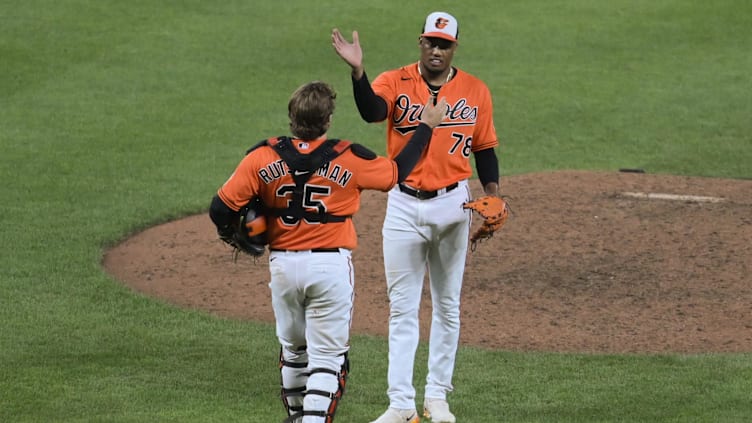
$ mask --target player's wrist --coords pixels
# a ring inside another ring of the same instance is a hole
[[[362,66],[353,66],[352,68],[351,75],[354,80],[360,80],[363,76],[365,72],[364,71],[364,67]]]
[[[486,195],[499,197],[499,187],[498,183],[492,182],[484,185],[484,191]]]
[[[439,124],[433,124],[429,122],[423,120],[419,120],[419,125],[425,125],[430,130],[434,129]]]

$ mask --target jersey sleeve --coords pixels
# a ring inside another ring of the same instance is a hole
[[[498,146],[498,140],[493,118],[493,107],[492,98],[490,92],[485,84],[481,84],[479,90],[479,113],[474,132],[471,150],[474,152]]]
[[[358,165],[358,185],[361,190],[368,189],[387,191],[396,185],[398,176],[398,169],[396,163],[392,160],[382,156],[378,156],[372,160],[363,159],[355,156],[360,162]]]
[[[255,170],[258,166],[259,157],[266,148],[262,148],[253,151],[244,157],[235,170],[223,185],[219,189],[217,194],[222,201],[232,210],[237,211],[249,202],[253,197],[257,196],[259,189],[259,180],[254,174]]]

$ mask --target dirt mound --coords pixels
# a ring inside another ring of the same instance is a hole
[[[556,172],[505,177],[501,184],[514,212],[502,231],[469,254],[463,290],[461,343],[502,350],[616,353],[635,352],[752,352],[752,280],[749,275],[752,253],[752,181],[626,173]],[[115,278],[134,289],[180,306],[197,308],[230,318],[274,321],[269,296],[267,258],[242,257],[233,265],[231,252],[218,238],[206,213],[150,228],[113,247],[104,257],[104,267]],[[364,191],[362,209],[355,218],[360,245],[353,255],[356,268],[356,295],[353,332],[386,336],[388,312],[381,247],[381,231],[387,194]],[[425,288],[421,316],[422,334],[427,334],[430,317],[430,301]],[[472,181],[473,192],[480,194],[478,181]]]

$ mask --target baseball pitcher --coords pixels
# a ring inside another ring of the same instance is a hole
[[[432,12],[425,19],[422,32],[417,37],[418,61],[380,74],[370,83],[364,69],[362,52],[357,31],[352,32],[352,42],[347,41],[337,28],[332,31],[332,41],[335,51],[350,67],[355,100],[362,118],[368,122],[386,121],[387,153],[395,158],[416,130],[424,104],[434,103],[437,98],[446,98],[448,105],[447,116],[433,132],[430,144],[409,176],[389,192],[386,215],[382,231],[387,293],[390,301],[388,390],[389,408],[374,423],[418,423],[413,382],[414,359],[419,339],[419,307],[424,278],[427,270],[432,303],[432,315],[429,345],[428,369],[422,413],[434,422],[456,422],[447,402],[447,394],[453,390],[452,382],[460,325],[460,297],[472,215],[472,210],[466,206],[472,197],[467,183],[472,174],[470,157],[474,157],[479,178],[487,197],[498,199],[498,161],[494,149],[498,144],[493,118],[492,98],[489,89],[480,79],[451,64],[458,47],[459,26],[455,17],[445,12]]]

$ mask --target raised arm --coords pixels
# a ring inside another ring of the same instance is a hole
[[[334,28],[332,32],[332,44],[337,54],[350,66],[353,86],[353,92],[355,101],[361,116],[366,122],[379,122],[384,120],[387,116],[388,108],[385,100],[377,95],[376,95],[371,86],[363,66],[363,52],[360,45],[357,31],[353,31],[352,35],[353,39],[352,43],[347,41],[338,29]]]
[[[337,54],[352,68],[352,76],[354,80],[360,80],[363,76],[364,72],[363,63],[363,53],[359,41],[358,31],[353,31],[352,35],[353,41],[352,43],[347,41],[338,29],[334,28],[332,32],[332,44]]]

